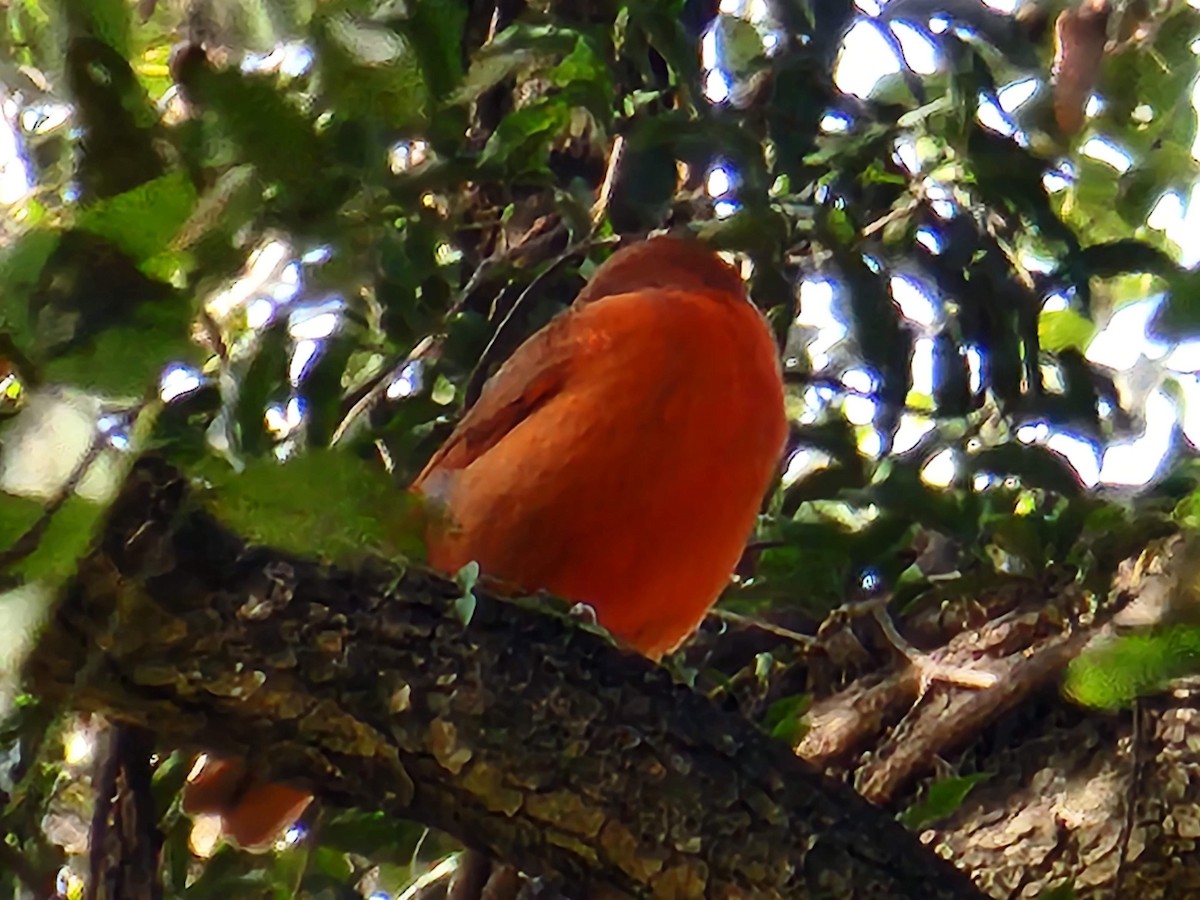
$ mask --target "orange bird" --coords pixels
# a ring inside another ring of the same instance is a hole
[[[449,574],[474,559],[487,576],[589,604],[604,628],[653,660],[676,648],[698,625],[730,579],[778,465],[787,430],[777,349],[764,319],[749,301],[740,275],[698,241],[659,236],[619,251],[600,267],[571,307],[526,341],[486,384],[479,398],[411,486],[435,509],[426,534],[429,564]],[[268,843],[301,814],[310,796],[286,785],[244,785],[243,767],[235,763],[209,761],[185,791],[185,810],[222,813],[224,833],[248,848]]]

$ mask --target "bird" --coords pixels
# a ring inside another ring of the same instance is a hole
[[[663,234],[619,249],[598,268],[570,307],[526,340],[486,382],[479,396],[409,488],[425,504],[427,562],[442,573],[454,574],[473,561],[488,578],[585,604],[616,641],[653,660],[661,660],[692,634],[728,584],[777,474],[788,429],[778,348],[767,322],[750,300],[741,274],[698,239]],[[223,834],[247,849],[268,845],[302,814],[310,795],[287,784],[257,784],[237,761],[210,759],[196,769],[183,795],[185,811],[221,814]]]

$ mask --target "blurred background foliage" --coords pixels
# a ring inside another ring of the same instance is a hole
[[[81,893],[94,723],[55,716],[13,678],[56,586],[71,574],[134,452],[156,450],[209,484],[215,509],[249,538],[351,561],[365,552],[420,556],[418,530],[400,492],[504,355],[567,303],[619,236],[689,228],[739,264],[780,339],[793,425],[784,471],[724,607],[807,634],[866,582],[893,586],[898,611],[937,607],[1009,584],[1080,584],[1102,608],[1118,564],[1166,533],[1193,527],[1200,508],[1200,320],[1197,84],[1200,12],[1182,0],[1031,0],[1020,6],[948,0],[806,2],[802,0],[495,0],[8,0],[0,8],[0,399],[6,419],[0,468],[4,595],[0,600],[0,672],[8,672],[0,749],[0,896]],[[443,837],[360,813],[319,813],[265,857],[216,846],[173,805],[187,760],[158,759],[167,896],[397,896],[452,848]],[[1200,641],[1184,590],[1168,616],[1076,662],[1068,692],[1083,703],[1116,707],[1192,668]],[[732,673],[748,659],[717,656],[688,661]]]

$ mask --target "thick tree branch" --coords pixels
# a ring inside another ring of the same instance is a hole
[[[978,896],[967,878],[928,852],[903,828],[845,787],[828,781],[738,715],[673,682],[667,672],[557,618],[480,592],[469,617],[455,583],[418,568],[403,570],[375,563],[344,570],[245,545],[196,506],[177,472],[148,459],[136,467],[112,512],[98,549],[85,562],[30,661],[28,675],[37,693],[155,731],[164,743],[245,755],[261,773],[306,784],[332,803],[381,810],[444,830],[476,849],[559,881],[576,896],[705,897],[965,898]]]

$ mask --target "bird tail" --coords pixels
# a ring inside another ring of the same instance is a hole
[[[190,775],[183,793],[183,810],[190,815],[220,815],[223,836],[245,849],[252,850],[267,849],[279,840],[299,819],[312,800],[310,794],[287,785],[258,783],[247,775],[245,765],[239,760],[224,760],[203,756]]]

